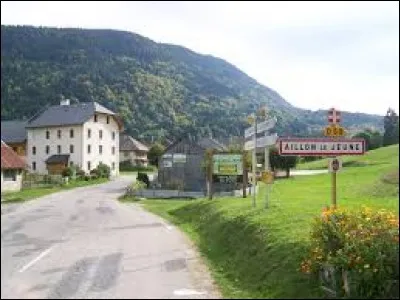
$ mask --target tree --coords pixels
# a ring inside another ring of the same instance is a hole
[[[395,113],[393,109],[389,108],[385,117],[384,118],[384,128],[383,145],[385,146],[399,143],[399,116]]]
[[[271,146],[269,154],[270,164],[272,171],[275,171],[279,169],[287,171],[286,172],[286,177],[289,178],[290,176],[290,169],[295,167],[299,158],[296,156],[283,156],[279,155],[277,148]]]
[[[151,147],[148,153],[148,158],[151,165],[159,166],[158,165],[159,157],[162,155],[165,149],[165,147],[161,144],[157,142],[151,146]]]
[[[378,132],[380,131],[375,131],[371,129],[365,129],[367,130],[358,133],[353,136],[355,138],[362,138],[365,140],[366,146],[366,150],[372,150],[378,148],[382,146],[382,135]]]

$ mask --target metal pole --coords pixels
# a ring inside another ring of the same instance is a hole
[[[333,210],[337,208],[337,193],[336,186],[337,186],[336,181],[336,171],[334,170],[332,170],[331,181],[332,179],[332,187],[331,194]]]
[[[257,162],[256,157],[257,143],[256,145],[257,137],[257,115],[255,115],[254,128],[254,137],[253,139],[254,143],[254,147],[252,160],[253,172],[253,207],[256,207],[256,170]]]
[[[242,162],[243,168],[242,166],[243,174],[243,198],[246,198],[248,183],[247,176],[247,172],[245,158],[245,151],[243,151],[242,156]]]

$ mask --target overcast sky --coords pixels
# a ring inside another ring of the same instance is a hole
[[[15,2],[1,1],[1,24],[9,25],[15,24],[68,27],[116,29],[134,32],[150,38],[156,41],[181,45],[203,54],[210,54],[224,59],[233,64],[261,83],[275,90],[295,106],[314,110],[335,107],[341,110],[371,113],[383,115],[389,106],[399,111],[399,1],[385,2],[271,2],[119,2]]]

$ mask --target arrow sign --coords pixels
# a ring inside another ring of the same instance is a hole
[[[257,133],[261,133],[274,127],[276,123],[276,118],[272,118],[257,124]],[[254,135],[254,126],[250,127],[245,130],[245,138],[248,138]]]
[[[275,134],[267,136],[257,138],[257,148],[260,148],[268,146],[275,145],[278,138],[278,136],[275,132]],[[254,149],[254,141],[252,140],[250,141],[245,142],[244,149],[246,150],[250,150]]]

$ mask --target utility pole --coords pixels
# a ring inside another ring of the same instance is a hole
[[[253,140],[254,142],[254,147],[252,160],[253,184],[253,207],[256,207],[256,182],[257,184],[256,176],[257,158],[256,160],[257,143],[256,145],[257,139],[257,115],[255,115],[254,122],[254,136]]]

